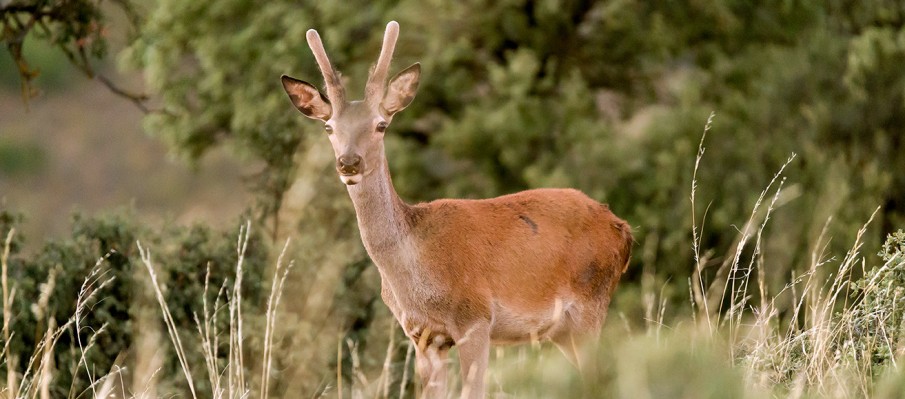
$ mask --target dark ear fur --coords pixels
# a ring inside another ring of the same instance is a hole
[[[390,80],[387,90],[381,105],[384,112],[388,115],[392,115],[402,110],[408,106],[415,97],[419,84],[421,71],[419,63],[416,63],[400,72]]]
[[[280,78],[284,88],[292,102],[299,111],[309,118],[326,121],[332,116],[332,107],[328,99],[324,96],[312,85],[306,82],[284,75]]]

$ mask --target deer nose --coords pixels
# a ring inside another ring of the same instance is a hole
[[[361,156],[357,154],[344,154],[338,158],[336,163],[337,169],[341,174],[346,175],[354,175],[359,173],[362,160]]]

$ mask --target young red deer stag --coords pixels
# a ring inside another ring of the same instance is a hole
[[[417,62],[386,81],[398,34],[398,24],[394,21],[387,25],[381,53],[367,80],[364,100],[348,101],[338,73],[332,67],[316,30],[307,31],[307,40],[325,80],[326,97],[312,84],[283,75],[282,83],[292,102],[306,117],[323,121],[335,154],[336,169],[354,203],[363,244],[381,274],[382,297],[416,348],[416,367],[422,381],[423,397],[446,398],[446,357],[451,347],[458,347],[463,385],[462,397],[480,398],[484,397],[484,377],[491,345],[541,340],[552,340],[574,364],[580,364],[577,344],[584,338],[596,338],[605,318],[612,293],[627,266],[633,241],[628,224],[613,214],[608,207],[573,189],[536,189],[484,200],[443,199],[410,206],[398,197],[391,181],[383,138],[395,114],[410,104],[418,88],[421,70]]]

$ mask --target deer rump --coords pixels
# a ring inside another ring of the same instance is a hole
[[[417,341],[422,331],[445,338],[448,346],[456,344],[448,338],[467,336],[467,327],[485,321],[491,324],[490,339],[495,344],[508,344],[536,340],[559,340],[570,334],[589,335],[598,333],[606,315],[611,296],[629,261],[633,239],[628,224],[613,214],[608,207],[573,189],[536,189],[484,200],[444,199],[409,207],[406,212],[408,238],[395,243],[409,250],[391,251],[367,248],[382,274],[382,296],[408,335]],[[418,271],[413,273],[389,274],[389,270]]]

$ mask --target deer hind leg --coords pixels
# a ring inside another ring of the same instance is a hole
[[[447,380],[448,346],[436,345],[431,344],[425,345],[419,345],[419,342],[413,342],[416,346],[416,370],[421,381],[421,393],[419,397],[423,399],[445,399],[447,396]]]
[[[468,329],[462,337],[455,341],[458,347],[461,370],[462,386],[461,399],[483,399],[485,394],[484,377],[488,365],[490,350],[490,334],[491,328],[489,322],[481,322]]]

